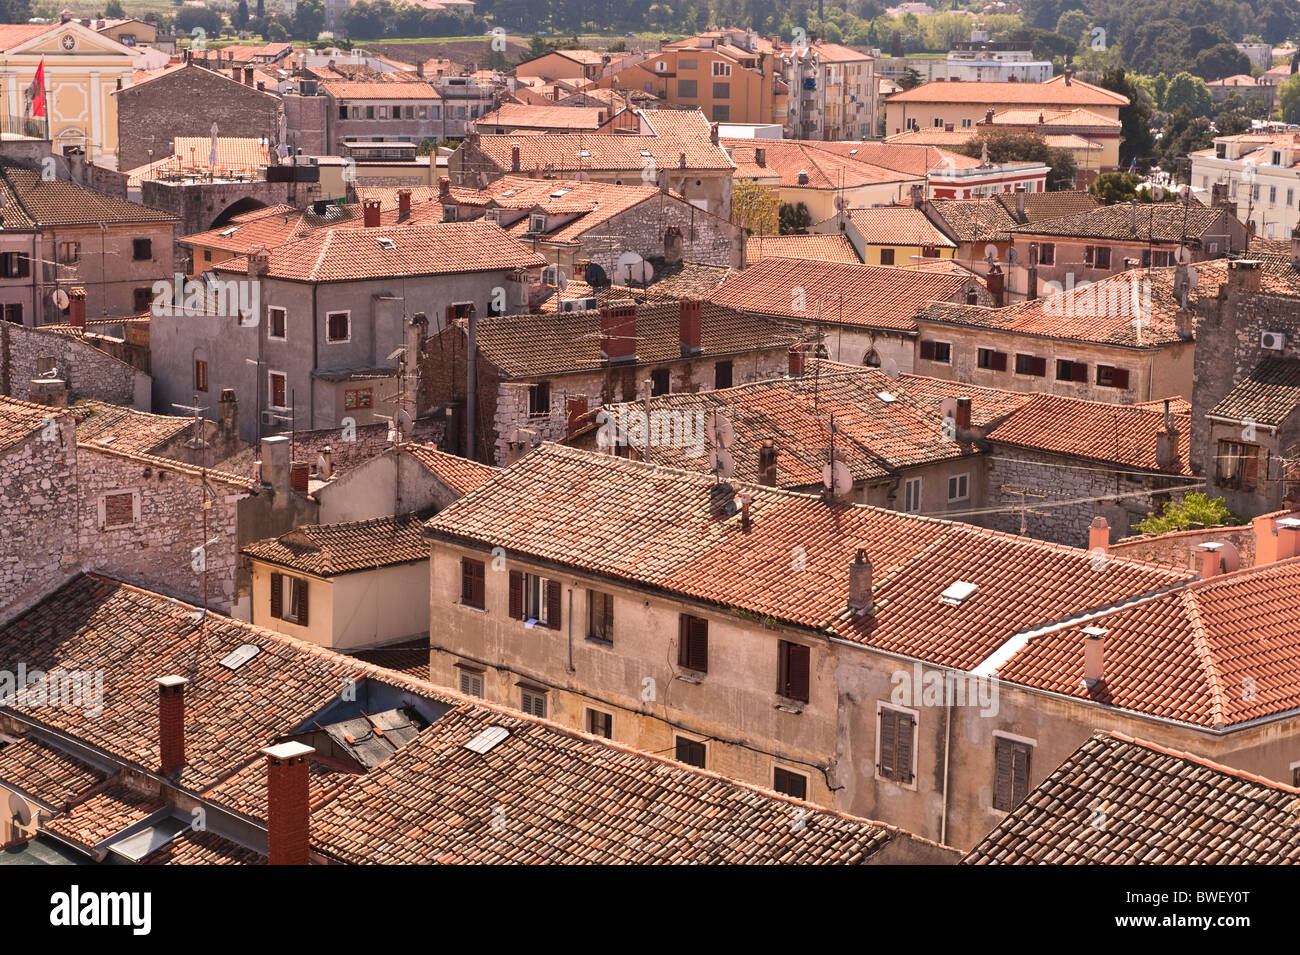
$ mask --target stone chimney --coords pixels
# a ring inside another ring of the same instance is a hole
[[[849,585],[848,608],[858,614],[870,613],[874,608],[873,597],[872,565],[868,559],[865,548],[859,548],[854,561],[849,566]]]
[[[664,256],[665,264],[674,264],[681,261],[683,257],[683,236],[681,230],[676,226],[671,226],[665,231],[664,240]]]
[[[1017,220],[1023,224],[1026,220],[1026,191],[1023,185],[1015,187],[1015,212]]]
[[[1072,84],[1073,70],[1069,68],[1066,68],[1063,73],[1064,81],[1064,85],[1068,87]]]
[[[365,229],[378,228],[381,223],[381,216],[380,214],[381,204],[378,200],[368,199],[363,201],[363,222]]]
[[[62,379],[53,377],[44,377],[31,380],[29,384],[28,402],[54,408],[68,408],[68,391],[66,382]]]
[[[228,439],[232,440],[238,437],[238,403],[234,389],[227,388],[222,390],[219,401],[219,413],[221,430]]]
[[[994,119],[995,110],[992,108],[987,108],[985,115],[985,124],[992,124]]]
[[[290,489],[290,439],[282,435],[261,438],[262,483],[271,487],[278,494],[282,493],[287,495]]]
[[[918,210],[922,208],[924,201],[924,187],[919,184],[914,184],[910,186],[909,193],[912,208]]]
[[[1258,292],[1260,288],[1262,275],[1261,262],[1257,260],[1247,259],[1238,259],[1229,262],[1228,286],[1235,291],[1250,293]]]
[[[170,675],[155,679],[158,687],[159,737],[159,773],[168,775],[185,765],[185,717],[184,688],[188,680],[182,676]]]
[[[263,246],[251,246],[247,254],[248,274],[250,278],[255,279],[265,276],[269,271],[269,252]]]
[[[411,212],[412,200],[412,191],[408,188],[400,188],[397,193],[399,209],[399,214],[404,217],[409,216]]]
[[[1107,631],[1103,628],[1095,627],[1083,627],[1084,639],[1084,683],[1088,688],[1092,688],[1103,682],[1105,678],[1105,635]]]
[[[1005,299],[1005,277],[999,265],[995,263],[990,268],[985,277],[985,286],[995,306],[1003,307]]]
[[[451,180],[447,177],[440,177],[439,182],[439,200],[445,203],[451,197]]]
[[[801,377],[805,374],[807,355],[806,346],[796,342],[788,349],[788,373],[790,378]]]
[[[511,172],[518,173],[521,169],[521,151],[518,145],[511,146]]]
[[[1156,441],[1155,454],[1157,467],[1163,471],[1174,467],[1178,456],[1178,445],[1179,433],[1175,427],[1170,409],[1170,402],[1167,398],[1164,402],[1164,419],[1156,434]]]
[[[778,451],[774,440],[769,438],[762,441],[759,449],[758,468],[758,484],[775,487],[777,483],[778,471],[777,472]]]
[[[602,358],[610,364],[632,362],[636,361],[637,333],[637,306],[633,303],[602,306],[599,311],[601,352]]]
[[[756,147],[754,152],[755,162],[757,166],[765,168],[766,166],[766,151],[765,147]]]
[[[230,69],[232,80],[238,83],[241,81],[241,69],[237,66],[231,66]]]
[[[245,67],[243,70],[243,82],[245,86],[252,87],[254,84],[254,67]]]
[[[262,749],[261,753],[267,757],[267,791],[268,865],[308,865],[310,860],[310,757],[315,751],[311,746],[291,741]]]
[[[702,351],[701,341],[703,304],[702,300],[682,300],[679,304],[679,328],[680,350],[682,357],[697,355]]]
[[[86,291],[84,287],[78,286],[69,289],[68,321],[71,326],[84,329],[86,324]]]
[[[1090,553],[1094,555],[1108,555],[1110,540],[1110,527],[1107,520],[1104,516],[1096,516],[1089,525],[1089,539],[1088,548]]]

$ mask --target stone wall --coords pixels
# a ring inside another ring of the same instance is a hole
[[[612,276],[619,257],[627,251],[634,251],[646,259],[665,255],[665,232],[674,227],[681,232],[681,256],[687,261],[700,264],[724,266],[740,269],[745,267],[745,242],[743,229],[722,218],[700,210],[681,200],[666,195],[636,206],[582,237],[579,258],[586,258],[602,266]],[[620,241],[611,244],[609,236],[616,236]]]
[[[150,379],[148,375],[75,337],[36,328],[0,323],[0,393],[27,401],[30,381],[45,372],[48,361],[52,360],[60,378],[67,382],[71,399],[90,398],[149,411]]]
[[[1124,539],[1112,544],[1109,551],[1112,555],[1180,569],[1201,570],[1199,544],[1211,542],[1228,542],[1237,548],[1242,568],[1254,566],[1256,547],[1256,533],[1251,524],[1236,526],[1197,529],[1158,535],[1143,535]]]

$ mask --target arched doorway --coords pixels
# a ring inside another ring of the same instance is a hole
[[[224,209],[209,225],[209,229],[217,228],[227,224],[236,216],[262,208],[266,207],[266,203],[253,197],[245,197],[236,201]]]

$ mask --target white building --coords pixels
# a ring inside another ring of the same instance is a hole
[[[1300,131],[1275,130],[1217,137],[1212,148],[1191,153],[1191,186],[1208,199],[1217,184],[1226,191],[1226,198],[1236,203],[1238,217],[1244,222],[1253,222],[1258,237],[1280,239],[1287,238],[1300,221]]]

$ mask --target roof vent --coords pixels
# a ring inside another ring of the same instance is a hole
[[[892,403],[897,400],[895,396],[889,392],[881,391],[877,396],[880,400],[886,403]]]
[[[491,726],[479,733],[465,745],[466,749],[479,754],[486,754],[502,742],[509,734],[509,729],[499,726]]]
[[[260,653],[260,647],[250,644],[244,644],[223,658],[219,663],[224,667],[231,670],[237,670],[250,661]]]
[[[957,581],[952,584],[940,594],[940,602],[954,606],[961,606],[971,596],[976,592],[978,585],[970,582]]]

